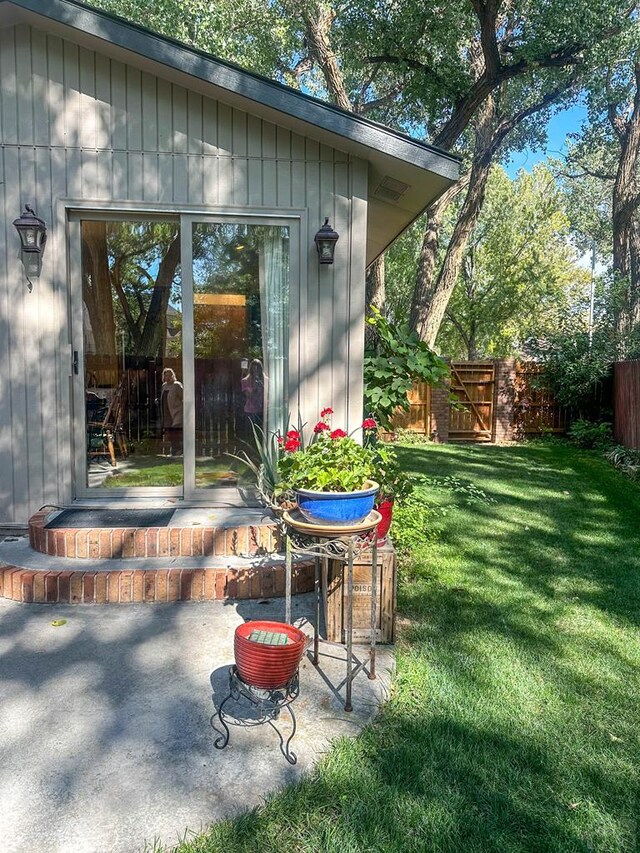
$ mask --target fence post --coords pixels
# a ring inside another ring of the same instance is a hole
[[[514,409],[515,395],[516,363],[514,359],[504,359],[495,361],[494,421],[493,426],[493,442],[500,443],[513,440],[515,432],[515,413]]]
[[[448,377],[442,387],[432,387],[431,393],[430,435],[435,443],[447,443],[449,439],[450,408],[449,404],[450,388],[450,380]]]

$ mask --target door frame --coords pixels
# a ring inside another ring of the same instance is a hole
[[[300,297],[306,286],[306,264],[302,264],[301,239],[307,228],[307,212],[300,209],[271,210],[267,209],[231,207],[206,207],[198,205],[182,205],[178,208],[159,204],[102,202],[82,200],[64,200],[67,239],[69,311],[73,360],[78,367],[72,371],[70,401],[73,471],[73,500],[81,502],[91,500],[91,504],[164,498],[183,503],[213,506],[257,506],[257,490],[232,487],[195,488],[194,354],[193,314],[192,225],[198,222],[289,226],[290,249],[289,254],[289,338],[288,342],[289,402],[297,400],[299,395],[300,319]],[[84,326],[81,278],[81,219],[121,221],[127,218],[179,222],[181,239],[181,277],[183,326],[182,357],[184,390],[183,437],[183,487],[140,487],[118,488],[89,487],[87,481],[86,418],[84,360]]]

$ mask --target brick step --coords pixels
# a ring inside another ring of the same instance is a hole
[[[237,512],[238,522],[213,525],[194,523],[185,526],[173,525],[167,527],[79,528],[66,528],[48,529],[44,526],[53,514],[50,509],[44,509],[30,518],[28,528],[30,545],[35,551],[52,556],[83,560],[108,559],[143,559],[159,557],[251,557],[274,554],[280,550],[280,537],[276,522],[266,516],[256,515],[256,523],[242,523],[242,509]]]
[[[269,560],[256,564],[198,568],[172,568],[65,570],[32,569],[9,565],[0,565],[0,597],[25,603],[103,604],[162,603],[182,601],[243,600],[284,596],[285,590],[285,569],[283,560]],[[292,569],[292,594],[308,592],[314,588],[314,565],[309,562],[297,562]]]

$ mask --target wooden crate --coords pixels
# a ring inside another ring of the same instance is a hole
[[[377,582],[377,643],[393,643],[395,639],[396,592],[396,565],[395,552],[390,539],[386,544],[378,548]],[[325,609],[325,620],[327,639],[334,642],[345,642],[346,606],[347,602],[346,585],[347,569],[346,564],[336,560],[329,560],[325,565],[323,581],[323,594]],[[372,560],[370,552],[356,558],[354,565],[353,604],[353,642],[370,642],[371,610],[371,574]]]

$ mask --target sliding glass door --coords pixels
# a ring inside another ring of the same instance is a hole
[[[211,218],[76,213],[69,222],[73,245],[79,246],[72,275],[80,278],[82,299],[74,302],[74,392],[77,496],[82,497],[175,496],[230,504],[251,502],[253,475],[240,459],[245,453],[255,458],[254,434],[280,428],[286,423],[289,369],[289,309],[292,248],[298,233],[286,220]]]
[[[228,221],[199,221],[194,219],[184,226],[183,249],[190,274],[185,276],[185,291],[190,293],[188,308],[185,299],[184,322],[190,333],[185,336],[186,413],[189,427],[185,492],[188,497],[205,498],[207,490],[242,489],[253,484],[254,479],[249,469],[237,461],[245,453],[255,459],[255,436],[281,428],[285,424],[288,395],[289,290],[290,272],[290,229],[288,225]]]

